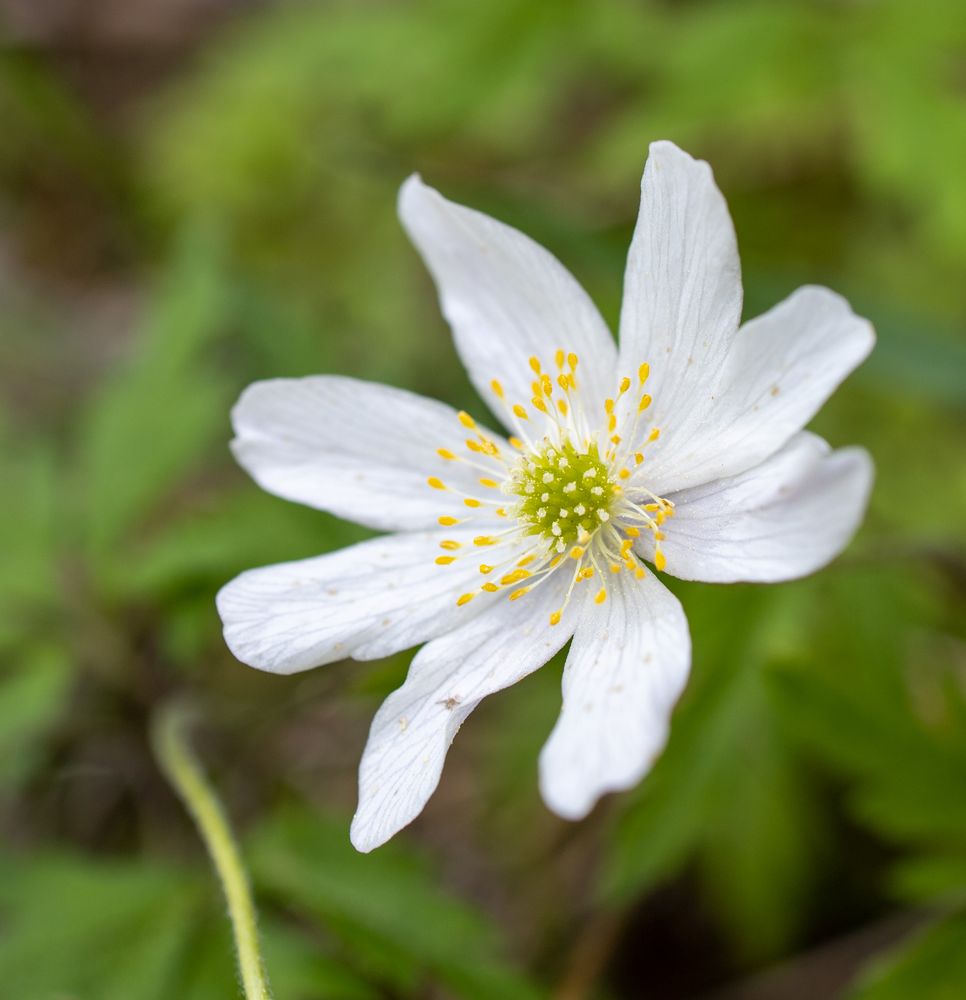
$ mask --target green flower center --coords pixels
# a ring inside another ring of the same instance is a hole
[[[615,496],[615,485],[610,479],[607,466],[601,458],[595,442],[590,442],[582,452],[567,441],[560,445],[548,445],[541,450],[530,452],[521,458],[509,481],[508,491],[520,498],[515,513],[528,534],[542,536],[559,553],[577,544],[584,545],[610,516],[609,510]]]

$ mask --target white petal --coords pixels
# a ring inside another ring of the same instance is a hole
[[[661,449],[648,450],[643,476],[649,487],[659,494],[719,479],[748,469],[767,458],[807,424],[839,384],[868,355],[875,341],[870,322],[856,315],[844,298],[824,288],[806,285],[768,312],[742,326],[735,339],[718,383],[710,375],[703,394],[694,395],[691,413],[678,416],[679,424],[662,427]]]
[[[697,403],[713,393],[739,325],[742,302],[740,266],[735,235],[726,204],[707,163],[696,160],[667,141],[652,144],[642,180],[640,211],[627,262],[620,331],[620,372],[634,378],[642,361],[651,365],[647,389],[653,400],[643,438],[653,425],[661,429],[661,440],[647,452],[651,463],[685,437],[687,419]]]
[[[463,721],[484,697],[512,684],[547,662],[570,637],[578,609],[572,604],[560,625],[550,626],[548,615],[562,603],[561,587],[554,578],[513,603],[503,594],[499,601],[467,624],[427,644],[415,657],[404,685],[387,698],[374,718],[360,768],[360,800],[351,828],[351,841],[357,849],[366,853],[385,842],[420,813],[439,781],[447,749]]]
[[[603,793],[632,787],[645,775],[666,742],[671,712],[685,684],[690,666],[690,639],[686,618],[678,600],[651,574],[639,581],[624,572],[611,579],[608,598],[602,605],[589,604],[578,625],[563,675],[563,707],[558,721],[540,756],[541,793],[549,807],[564,818],[579,819],[586,815]]]
[[[501,413],[489,384],[495,378],[503,383],[509,403],[528,404],[532,396],[529,358],[534,355],[550,366],[556,349],[575,352],[579,358],[578,378],[585,407],[596,412],[614,391],[616,354],[613,338],[587,294],[558,260],[524,234],[481,213],[448,201],[414,175],[405,182],[400,192],[399,209],[402,222],[433,275],[438,288],[442,310],[452,327],[456,347],[479,393]]]
[[[475,616],[493,594],[479,594],[469,606],[456,607],[458,595],[480,587],[479,559],[467,558],[445,566],[435,564],[441,539],[465,541],[472,550],[471,533],[448,532],[388,536],[367,541],[326,555],[247,571],[223,587],[216,600],[223,622],[226,642],[236,657],[251,666],[278,673],[290,673],[349,657],[368,659],[384,656],[426,641]]]
[[[236,436],[231,445],[238,461],[264,489],[279,496],[323,510],[379,530],[417,530],[436,525],[439,514],[466,514],[459,495],[430,488],[426,481],[431,475],[477,497],[487,492],[477,484],[480,472],[465,464],[445,461],[435,453],[440,447],[466,455],[464,440],[468,435],[451,407],[403,390],[338,376],[317,376],[298,379],[276,379],[253,384],[246,389],[231,413]],[[491,434],[501,448],[510,449],[501,437]]]
[[[782,450],[755,468],[736,476],[671,495],[677,511],[663,526],[666,537],[661,544],[667,559],[667,572],[680,578],[715,582],[773,582],[801,577],[829,563],[848,543],[862,520],[873,481],[873,465],[866,451],[855,447],[830,452],[827,443],[806,431],[795,436]]]

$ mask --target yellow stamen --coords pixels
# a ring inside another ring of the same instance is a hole
[[[552,613],[549,618],[549,622],[551,626],[558,625],[560,621],[562,616],[559,610]]]
[[[606,600],[607,594],[606,588],[602,587],[595,597],[595,603],[599,605],[603,603]]]
[[[483,575],[488,574],[493,571],[494,567],[490,565],[486,564],[482,564],[479,566],[479,570]]]
[[[435,477],[430,477],[427,481],[428,485],[433,488],[439,490],[447,490],[447,488],[443,482],[439,478]]]
[[[516,569],[505,575],[500,579],[500,583],[506,586],[528,578],[532,575],[528,570],[522,569]]]
[[[475,593],[465,593],[459,597],[456,602],[457,606],[462,606],[470,602],[476,596]]]
[[[491,582],[487,582],[482,585],[481,589],[486,592],[491,593],[497,592],[501,588],[496,584]]]
[[[666,557],[662,551],[656,548],[655,553],[655,566],[660,572],[665,570],[667,562]]]
[[[523,596],[530,591],[531,587],[529,586],[525,586],[514,591],[509,595],[509,599],[512,601],[516,600]]]
[[[528,420],[529,418],[527,413],[523,406],[519,404],[513,404],[512,411],[518,418]]]
[[[467,506],[473,508],[478,508],[482,506],[482,502],[474,498],[468,497],[463,499],[463,503]]]
[[[566,417],[568,412],[568,408],[566,400],[562,399],[558,399],[557,404],[558,408],[562,415]]]
[[[491,536],[478,536],[473,539],[473,544],[477,546],[487,546],[496,544],[497,539]]]
[[[636,538],[640,537],[640,530],[633,526],[630,526],[625,529],[627,535],[632,538]]]
[[[448,461],[455,460],[456,455],[448,449],[441,448],[437,450],[437,454],[442,458]]]
[[[638,370],[638,375],[640,384],[644,384],[648,378],[650,369],[647,362],[641,364]]]
[[[478,482],[483,486],[487,488],[498,488],[498,483],[494,480],[485,477],[479,479]]]
[[[568,365],[571,370],[571,372],[575,371],[578,364],[578,357],[576,353],[570,352],[567,356]]]
[[[631,383],[631,379],[625,376],[621,380],[619,388],[619,393],[622,395],[629,390]]]
[[[508,439],[512,447],[518,450],[523,451],[525,450],[525,446],[523,441],[516,437],[512,436]]]
[[[630,471],[626,468],[621,468],[618,474],[620,479],[627,479],[630,475]]]
[[[529,364],[534,373],[538,375],[541,373],[541,366],[539,360],[536,356],[531,356],[529,359]]]
[[[555,353],[555,361],[557,369],[562,369],[564,365],[565,357],[565,353],[563,349],[557,349]]]
[[[461,523],[461,519],[450,516],[440,516],[438,519],[438,523],[443,526],[453,526]]]
[[[461,543],[454,540],[444,540],[439,543],[439,547],[443,549],[453,551],[461,548]]]
[[[439,565],[448,565],[454,562],[457,557],[453,556],[440,556],[435,559],[435,563]]]
[[[504,399],[504,390],[501,383],[497,380],[493,379],[490,384],[492,390],[499,399]]]
[[[569,554],[570,558],[577,560],[581,558],[584,553],[584,549],[578,546],[574,546],[571,550]]]
[[[644,393],[641,397],[638,408],[638,412],[642,412],[650,406],[652,402],[652,397],[648,394]]]

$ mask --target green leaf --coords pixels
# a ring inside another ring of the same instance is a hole
[[[397,989],[409,991],[427,974],[439,980],[459,997],[486,1000],[495,996],[525,1000],[540,996],[535,987],[501,958],[498,932],[483,916],[439,887],[423,862],[392,843],[367,856],[356,853],[349,843],[346,822],[290,810],[276,816],[255,836],[250,853],[257,883],[278,900],[338,935],[349,949]]]
[[[224,299],[217,247],[208,233],[195,233],[187,238],[157,294],[131,361],[108,380],[87,404],[78,429],[78,456],[75,475],[84,510],[83,537],[94,557],[107,561],[118,556],[113,547],[174,488],[180,479],[198,466],[203,455],[221,433],[227,439],[229,394],[224,380],[203,365],[203,351],[224,319]]]
[[[966,916],[959,915],[937,922],[919,933],[894,953],[874,964],[853,991],[848,994],[848,1000],[961,1000],[966,979]]]

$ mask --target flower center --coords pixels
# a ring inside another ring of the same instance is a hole
[[[508,401],[500,381],[492,380],[491,389],[517,434],[508,440],[517,455],[505,454],[497,442],[480,430],[469,413],[459,412],[459,422],[468,433],[465,455],[441,447],[436,454],[444,460],[473,467],[478,484],[497,498],[478,497],[453,488],[434,475],[427,480],[430,487],[459,496],[467,516],[443,515],[438,520],[442,526],[462,525],[484,514],[505,521],[506,529],[473,537],[471,542],[447,538],[435,563],[443,567],[465,559],[477,564],[483,583],[458,597],[456,604],[465,606],[479,594],[505,591],[514,602],[562,571],[569,582],[560,608],[550,615],[550,625],[559,624],[577,585],[596,578],[595,602],[607,600],[606,576],[627,571],[638,581],[647,573],[633,546],[649,532],[653,546],[648,554],[659,571],[665,568],[662,525],[674,512],[674,504],[647,489],[640,474],[647,446],[658,439],[660,430],[643,422],[652,397],[643,390],[650,370],[646,363],[639,366],[636,402],[630,377],[621,378],[613,398],[606,399],[600,420],[593,422],[582,403],[577,377],[578,357],[559,348],[554,355],[555,375],[545,370],[539,358],[530,357],[532,408]]]
[[[569,439],[557,444],[547,444],[540,450],[524,454],[514,469],[507,485],[507,491],[521,498],[514,512],[526,534],[540,536],[558,552],[565,552],[579,541],[585,543],[610,517],[609,509],[614,498],[613,486],[607,466],[601,458],[595,441],[588,442],[585,450],[580,450]]]

